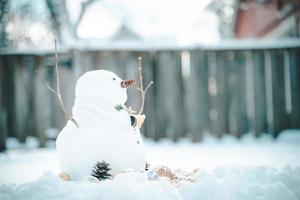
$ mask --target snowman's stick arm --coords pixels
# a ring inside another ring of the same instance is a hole
[[[57,93],[56,93],[60,103],[62,107],[65,114],[67,114],[62,98],[60,88],[59,70],[58,69],[58,61],[57,46],[57,42],[55,38],[55,64],[56,80],[56,89]]]
[[[57,42],[55,38],[55,63],[56,79],[56,92],[57,90],[56,94],[58,98],[60,105],[67,119],[71,120],[77,127],[79,127],[78,123],[76,121],[73,117],[70,116],[65,107],[62,96],[60,88],[60,82],[58,66],[58,61],[57,46]]]
[[[45,84],[48,90],[49,89],[53,94],[57,95],[57,92],[52,88],[51,88],[49,84],[44,77],[40,72],[36,70],[36,73],[38,73],[40,77],[43,81]]]
[[[58,98],[60,105],[67,119],[71,120],[76,126],[78,128],[79,126],[75,119],[71,116],[69,114],[67,111],[65,106],[63,100],[60,88],[60,82],[58,66],[58,62],[57,45],[57,41],[55,38],[55,63],[56,79],[56,92],[57,90],[56,94]]]
[[[141,92],[144,90],[143,83],[142,66],[142,57],[138,57],[139,63],[138,69],[139,73],[140,84],[140,88]]]
[[[141,93],[141,106],[138,114],[140,114],[138,115],[142,114],[145,102],[145,96],[147,92],[150,87],[154,82],[152,80],[147,86],[144,91],[143,89],[142,91],[139,87],[138,89]]]
[[[154,82],[152,80],[147,86],[144,93],[146,94],[147,91]]]
[[[145,100],[145,96],[148,90],[153,83],[153,81],[152,81],[147,85],[145,89],[144,88],[143,81],[142,68],[143,70],[142,65],[142,57],[138,57],[139,63],[139,68],[138,66],[139,74],[140,84],[140,88],[137,88],[137,90],[139,90],[141,94],[141,105],[140,109],[138,113],[139,115],[142,114],[144,108]]]
[[[56,95],[59,101],[60,106],[66,118],[72,121],[76,126],[76,127],[80,127],[79,126],[77,122],[73,117],[69,115],[65,107],[62,96],[60,88],[60,81],[59,77],[58,62],[57,46],[57,42],[55,38],[55,62],[56,80],[56,90],[53,89],[49,84],[41,73],[39,73],[39,74],[41,78],[45,83],[47,88],[54,94]],[[38,72],[37,70],[36,72]]]

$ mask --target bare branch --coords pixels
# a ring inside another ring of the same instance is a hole
[[[75,124],[78,129],[79,127],[79,125],[76,120],[72,117],[70,120]]]
[[[48,8],[49,12],[51,16],[51,22],[53,30],[54,30],[56,35],[57,35],[58,41],[66,42],[67,44],[70,40],[74,40],[77,39],[77,35],[73,25],[68,14],[66,0],[46,0],[46,4]]]
[[[140,83],[140,87],[137,87],[137,90],[140,91],[141,95],[141,105],[140,109],[138,113],[139,115],[142,114],[144,108],[145,100],[145,96],[147,92],[150,87],[154,82],[152,80],[146,87],[144,91],[144,87],[143,80],[142,69],[143,71],[142,62],[142,57],[138,57],[139,64],[138,68],[139,74]]]
[[[56,90],[53,89],[48,83],[42,74],[37,71],[35,72],[39,73],[39,74],[41,78],[45,83],[47,88],[54,94],[56,95],[59,101],[60,105],[61,108],[64,114],[67,119],[72,121],[76,126],[77,127],[79,127],[78,123],[76,121],[73,117],[69,115],[65,107],[61,93],[60,86],[59,72],[58,67],[58,61],[57,46],[57,42],[55,38],[55,63],[56,81]]]
[[[143,82],[142,67],[142,57],[138,57],[139,63],[138,69],[139,73],[140,83],[140,88],[143,92]]]
[[[145,89],[145,94],[146,94],[148,89],[149,89],[152,84],[154,84],[154,82],[152,80],[147,86]]]
[[[54,40],[55,44],[55,63],[56,79],[56,90],[58,95],[60,95],[61,91],[60,93],[60,82],[59,78],[58,65],[58,61],[57,46],[57,41],[56,39]]]
[[[51,87],[48,83],[45,78],[41,73],[36,70],[36,73],[38,73],[40,77],[43,81],[45,84],[48,90],[49,89],[53,94],[57,95],[56,91],[52,88]]]
[[[133,114],[137,112],[131,108],[133,107],[129,106],[127,109],[125,106],[126,111],[130,114]]]
[[[59,71],[58,68],[58,61],[57,46],[57,42],[55,38],[55,63],[56,79],[56,84],[57,88],[56,90],[58,99],[61,107],[64,113],[66,118],[70,120],[78,127],[79,127],[78,124],[74,118],[69,115],[65,107],[62,97],[60,87]]]
[[[89,6],[93,4],[93,3],[97,1],[98,0],[85,0],[87,1],[83,1],[81,4],[81,8],[79,16],[75,24],[75,31],[76,31],[86,11]]]

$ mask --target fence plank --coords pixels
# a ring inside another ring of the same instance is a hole
[[[290,73],[291,93],[291,105],[292,109],[291,120],[291,128],[300,128],[300,49],[291,49],[293,50],[289,50],[290,57]]]
[[[271,60],[271,71],[272,93],[272,111],[273,109],[272,116],[272,122],[270,125],[270,132],[272,133],[273,137],[277,137],[281,131],[285,129],[287,126],[287,120],[285,100],[284,76],[284,61],[283,52],[282,52],[278,50],[274,50],[270,52]]]
[[[35,130],[36,136],[39,140],[39,146],[43,148],[46,144],[47,139],[46,134],[46,128],[51,127],[51,111],[50,92],[47,88],[44,81],[42,79],[38,74],[34,73],[31,76],[35,84],[33,85],[34,91],[33,95],[34,97],[33,101],[34,103],[33,108],[35,115]],[[48,69],[43,66],[43,58],[41,57],[34,57],[34,69],[40,73],[45,77],[47,77],[47,70]]]
[[[15,116],[16,116],[15,120],[17,136],[20,142],[25,142],[27,136],[34,133],[34,121],[31,115],[35,114],[32,108],[32,94],[33,90],[32,85],[32,78],[31,76],[33,72],[33,62],[31,56],[20,57],[16,58],[16,62],[14,66],[15,70],[14,75],[15,106]]]
[[[80,77],[83,74],[88,71],[93,69],[98,66],[93,66],[93,63],[90,54],[91,53],[87,51],[83,51],[75,49],[72,52],[71,56],[73,59],[73,68],[75,75],[76,79]]]
[[[156,106],[157,111],[156,114],[158,129],[157,131],[161,134],[160,137],[164,137],[165,136],[171,139],[176,140],[184,134],[183,125],[185,119],[183,109],[182,84],[181,69],[180,62],[181,64],[180,52],[172,51],[161,51],[157,53],[157,65],[155,71],[155,87],[157,98]]]
[[[3,75],[4,77],[3,71],[4,73],[3,67],[4,67],[2,63],[2,59],[0,56],[0,152],[5,151],[6,149],[6,145],[7,131],[7,127],[6,112],[5,108],[2,103],[3,103],[3,99],[2,101],[4,95],[3,90]]]
[[[246,74],[246,67],[252,67],[248,65],[247,61],[246,52],[228,52],[225,54],[226,58],[225,63],[229,69],[227,79],[228,83],[229,97],[228,101],[230,102],[229,107],[229,132],[239,138],[248,131],[247,123],[246,100],[246,75],[249,76],[249,74]]]
[[[3,82],[4,70],[3,61],[3,57],[0,56],[0,109],[2,110],[4,108],[3,105],[3,96],[5,95],[3,91]]]
[[[156,98],[154,85],[152,85],[150,89],[148,91],[146,95],[145,102],[145,106],[144,113],[146,114],[146,118],[143,131],[147,137],[152,138],[156,140],[159,138],[158,134],[159,134],[156,130],[156,118],[155,118],[157,110],[154,108],[156,108],[155,99]],[[155,59],[153,52],[143,52],[142,57],[143,57],[144,75],[144,79],[147,84],[151,81],[154,81],[154,67],[155,63],[154,59]],[[156,84],[155,81],[154,84]]]
[[[100,52],[97,64],[97,68],[100,69],[104,69],[109,70],[115,73],[122,78],[125,78],[126,74],[126,66],[124,66],[124,64],[126,61],[124,58],[127,56],[123,54],[123,60],[121,58],[122,52],[119,52],[112,51],[108,52]]]
[[[253,56],[254,64],[253,68],[254,82],[254,133],[257,137],[267,130],[266,105],[266,100],[265,79],[264,59],[264,55],[262,51],[253,51]]]
[[[6,111],[7,125],[6,125],[8,133],[8,136],[12,137],[16,137],[18,136],[16,130],[15,117],[15,96],[14,79],[16,56],[6,56],[2,58],[3,70],[3,74],[5,74],[6,75],[1,78],[3,78],[2,83],[3,83],[2,87],[3,91],[2,91],[4,95],[3,94],[2,100],[2,104]]]
[[[195,51],[190,51],[189,56],[190,63],[189,69],[187,69],[188,77],[185,77],[185,90],[184,94],[185,98],[185,110],[187,122],[186,123],[186,132],[190,133],[193,141],[198,141],[202,139],[203,134],[208,128],[208,112],[209,110],[207,105],[208,103],[208,69],[206,59],[204,52],[197,50],[193,50]]]
[[[227,68],[225,63],[224,52],[220,51],[220,52],[208,52],[209,78],[208,85],[210,96],[210,109],[209,113],[210,121],[210,127],[211,133],[220,138],[224,133],[228,133],[228,100],[227,77]]]
[[[6,146],[7,132],[7,126],[6,128],[7,123],[6,114],[5,110],[0,110],[0,152],[4,151],[6,150]]]

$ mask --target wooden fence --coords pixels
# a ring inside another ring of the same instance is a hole
[[[146,82],[153,80],[155,85],[147,92],[145,111],[147,118],[142,131],[145,136],[156,140],[167,137],[173,140],[187,136],[196,141],[201,140],[203,133],[209,133],[221,138],[225,134],[232,134],[239,138],[245,133],[250,132],[258,136],[264,133],[277,137],[283,130],[291,128],[300,128],[300,47],[299,43],[292,45],[274,45],[268,46],[261,44],[254,46],[232,45],[180,48],[139,48],[123,49],[119,48],[77,49],[67,50],[59,52],[60,64],[61,87],[67,109],[71,111],[74,99],[74,89],[77,78],[85,72],[94,69],[109,69],[124,78],[138,78],[137,64],[137,56],[143,56],[144,76]],[[40,146],[44,146],[53,127],[59,130],[65,125],[66,121],[55,96],[47,90],[42,80],[36,71],[42,73],[50,84],[55,88],[55,77],[53,52],[8,52],[0,54],[0,149],[5,150],[5,137],[16,137],[23,143],[28,135],[39,137]],[[138,93],[135,89],[128,89],[129,99],[127,105],[131,105],[137,109],[140,101]]]

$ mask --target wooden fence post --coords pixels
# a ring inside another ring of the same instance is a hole
[[[284,75],[284,60],[282,52],[278,50],[272,50],[266,53],[266,69],[267,93],[267,104],[268,122],[269,130],[275,139],[279,134],[279,133],[287,127],[287,117],[285,108]]]
[[[277,137],[281,131],[285,130],[288,126],[288,116],[286,110],[285,88],[284,64],[284,55],[282,50],[276,50],[273,55],[272,58],[273,75],[273,84],[274,90],[273,95],[274,101],[274,122],[276,126],[274,126],[274,132],[273,137]]]
[[[4,67],[2,63],[2,59],[0,56],[0,152],[5,151],[6,149],[7,130],[7,123],[6,116],[6,112],[4,108],[2,102],[3,104],[3,99],[4,93],[2,93],[3,81],[3,71],[4,73],[3,67]]]
[[[261,50],[255,50],[253,53],[253,59],[254,63],[253,67],[254,67],[253,71],[254,79],[254,133],[256,137],[260,136],[262,133],[266,132],[267,128],[266,103],[266,92],[265,83],[264,54]]]
[[[128,54],[126,53],[121,52],[117,51],[110,51],[106,52],[105,51],[98,53],[98,55],[99,56],[94,58],[94,64],[95,62],[96,69],[102,69],[109,70],[115,73],[122,78],[125,78],[126,74],[126,67],[128,60],[125,60],[125,58],[127,58]]]
[[[229,129],[228,124],[228,99],[227,76],[227,67],[225,63],[224,51],[218,51],[216,52],[208,52],[208,60],[209,72],[208,85],[210,96],[210,109],[209,113],[211,133],[220,138],[225,134],[223,133],[228,133]]]
[[[6,146],[7,132],[7,121],[6,114],[5,110],[1,109],[0,112],[0,152],[4,151],[6,150]]]
[[[205,56],[204,51],[196,50],[190,50],[189,53],[190,62],[189,71],[189,77],[185,77],[184,80],[185,86],[184,91],[185,101],[186,125],[186,129],[191,135],[193,141],[198,141],[202,139],[202,135],[208,128],[208,114],[209,110],[208,106],[208,72],[207,61]]]
[[[158,128],[161,137],[167,137],[171,139],[176,140],[184,134],[184,128],[185,118],[183,110],[182,82],[181,71],[181,61],[180,52],[174,51],[158,51],[157,54],[157,65],[155,71],[155,78],[154,83],[155,91],[157,91],[156,96],[157,100],[156,105],[156,116]]]
[[[292,109],[291,120],[291,128],[300,128],[300,49],[291,49],[289,50],[290,66],[290,73],[291,93],[291,105]]]
[[[246,101],[246,95],[247,97],[246,91],[250,88],[246,88],[246,80],[252,75],[248,73],[247,68],[252,66],[248,66],[247,57],[245,52],[238,52],[230,51],[225,54],[226,58],[225,64],[227,65],[228,69],[228,75],[227,79],[228,89],[228,101],[230,102],[229,107],[229,133],[239,138],[248,130],[247,122]]]
[[[32,57],[33,56],[22,56],[20,57],[16,57],[14,76],[15,106],[15,115],[16,133],[17,133],[16,137],[18,138],[19,142],[23,143],[26,141],[26,137],[31,134],[34,134],[35,129],[34,128],[35,125],[34,116],[35,115],[32,104],[33,104],[33,76],[32,78],[33,72],[33,68],[34,63]]]
[[[96,68],[98,66],[94,66],[92,65],[96,63],[93,63],[91,58],[90,56],[90,52],[88,51],[84,51],[76,49],[74,49],[71,54],[71,56],[73,59],[73,69],[76,79],[80,77],[83,74],[88,71]]]
[[[15,60],[16,56],[5,56],[2,61],[3,67],[3,74],[5,74],[6,75],[2,77],[2,94],[6,94],[2,96],[2,105],[5,109],[6,110],[6,114],[7,124],[6,123],[7,130],[7,134],[12,137],[13,136],[17,137],[15,119],[15,90],[14,83],[15,85],[14,78],[15,64]]]
[[[42,79],[39,74],[35,73],[32,74],[32,79],[34,80],[33,93],[34,98],[33,101],[34,102],[33,109],[35,113],[35,136],[38,138],[40,147],[45,147],[46,145],[47,138],[46,133],[46,129],[50,127],[51,121],[51,112],[53,112],[53,108],[51,108],[51,100],[50,95],[54,95],[47,89],[45,82]],[[47,82],[49,82],[48,78],[47,69],[43,62],[44,61],[43,57],[34,57],[34,67],[35,71],[37,71],[45,78]]]
[[[156,120],[155,116],[157,111],[155,108],[156,108],[155,99],[156,95],[155,86],[154,88],[153,84],[146,95],[145,102],[145,112],[147,120],[146,121],[144,127],[144,131],[146,135],[147,136],[155,140],[159,139],[158,134],[156,127]],[[149,82],[154,80],[154,68],[155,63],[154,58],[155,60],[155,54],[152,52],[145,52],[143,57],[145,60],[144,71],[145,71],[144,75],[145,79],[144,79],[146,83],[150,83]]]

